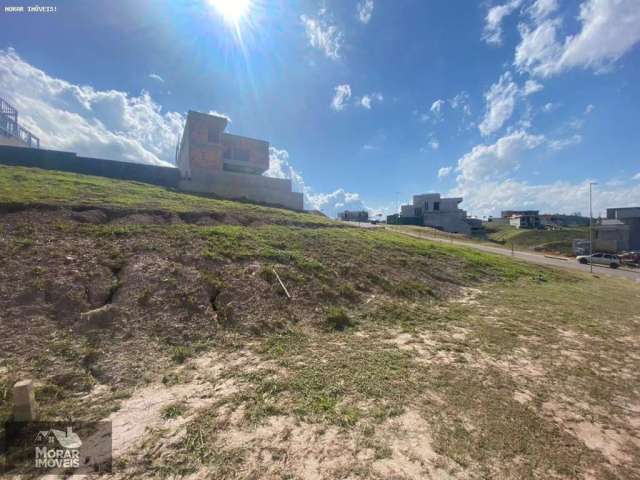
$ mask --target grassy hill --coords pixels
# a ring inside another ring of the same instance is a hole
[[[309,215],[276,208],[265,207],[252,204],[210,198],[203,196],[191,195],[152,185],[129,181],[123,181],[100,177],[22,167],[11,167],[0,165],[0,198],[3,204],[19,206],[24,205],[67,206],[79,207],[98,206],[103,209],[117,209],[121,211],[130,211],[143,210],[149,212],[155,211],[187,217],[205,213],[216,219],[227,223],[237,221],[245,224],[260,223],[280,223],[304,225],[321,225],[328,224],[329,220],[321,215]]]
[[[518,229],[509,225],[491,225],[490,223],[485,225],[489,240],[493,242],[508,246],[513,245],[517,249],[527,249],[548,252],[570,256],[573,254],[572,247],[572,243],[574,239],[588,239],[588,227],[565,228],[561,228],[557,230],[541,230]]]
[[[217,478],[426,478],[575,478],[587,473],[596,478],[638,478],[640,446],[634,425],[640,420],[640,358],[633,354],[640,332],[638,285],[631,282],[555,271],[460,247],[421,240],[383,229],[358,229],[314,215],[188,195],[142,184],[25,168],[0,167],[0,322],[0,422],[11,416],[11,385],[20,378],[34,378],[41,416],[113,420],[116,476],[153,478],[186,475]]]

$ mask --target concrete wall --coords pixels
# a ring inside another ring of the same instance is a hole
[[[75,153],[22,147],[0,146],[0,163],[7,165],[31,167],[100,176],[110,178],[138,181],[153,184],[169,187],[177,187],[180,176],[178,169],[173,167],[165,167],[77,156]]]
[[[628,225],[620,223],[621,224],[612,224],[596,225],[594,228],[594,251],[618,252],[630,250],[630,229]]]
[[[615,219],[622,220],[632,218],[640,218],[640,207],[630,207],[626,208],[607,208],[607,219]]]
[[[303,194],[291,191],[291,181],[287,179],[270,178],[258,175],[249,175],[223,171],[213,175],[181,180],[178,187],[182,190],[200,193],[212,193],[221,197],[233,199],[246,199],[257,202],[298,210],[303,210]]]
[[[630,218],[628,219],[624,219],[623,221],[629,228],[629,250],[640,251],[640,218]]]
[[[12,136],[8,136],[0,134],[0,146],[8,146],[23,147],[27,147],[26,143],[21,140],[18,138]]]
[[[615,208],[607,209],[607,219],[611,220],[616,219],[624,223],[629,229],[629,245],[627,250],[631,250],[636,251],[640,250],[640,207],[630,207],[626,208]]]
[[[414,217],[415,215],[415,207],[412,205],[402,205],[401,208],[400,216],[403,217]]]
[[[466,220],[466,216],[464,211],[460,210],[458,212],[428,213],[424,214],[424,225],[441,229],[447,232],[455,233],[459,233],[467,235],[471,235],[471,225]]]
[[[459,210],[458,204],[462,202],[462,198],[457,197],[447,198],[442,198],[439,193],[432,193],[428,194],[422,194],[413,196],[413,206],[422,209],[423,212],[435,211],[446,212],[452,212]],[[439,208],[436,210],[436,206]]]

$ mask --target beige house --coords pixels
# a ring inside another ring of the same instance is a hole
[[[176,157],[176,164],[180,170],[181,180],[178,185],[180,189],[193,192],[214,194],[224,198],[235,199],[243,199],[298,210],[303,210],[303,194],[292,191],[291,180],[266,177],[261,175],[269,169],[269,143],[261,140],[224,133],[228,120],[221,116],[189,111],[185,127]]]

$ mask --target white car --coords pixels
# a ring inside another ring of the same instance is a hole
[[[584,255],[576,257],[577,261],[582,264],[589,264],[591,258],[591,263],[599,265],[608,266],[611,268],[618,268],[621,264],[620,258],[616,255],[604,253],[595,253],[590,256],[588,255]]]

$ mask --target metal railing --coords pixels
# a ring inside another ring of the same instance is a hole
[[[18,120],[18,111],[11,105],[0,97],[0,134],[10,137],[14,137],[24,143],[29,147],[34,148],[40,148],[40,140],[28,130],[19,125]]]

